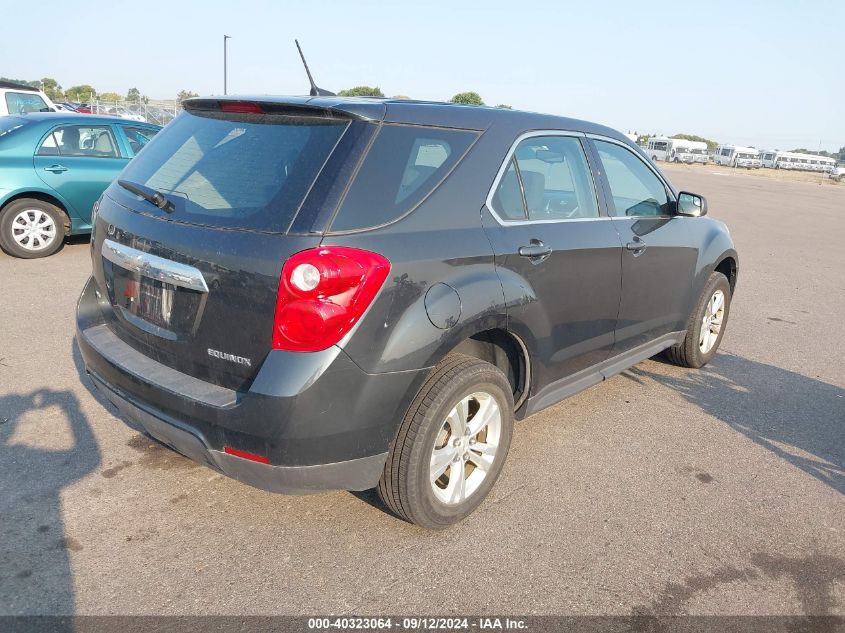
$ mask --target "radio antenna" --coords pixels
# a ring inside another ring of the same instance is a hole
[[[308,65],[298,41],[295,38],[295,43],[307,74],[310,85],[310,96],[336,96],[335,93],[319,88],[316,84],[311,73]]]

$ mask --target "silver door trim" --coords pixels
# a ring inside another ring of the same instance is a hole
[[[102,246],[102,257],[125,269],[162,282],[201,292],[208,293],[209,289],[201,271],[194,267],[167,259],[106,239]]]

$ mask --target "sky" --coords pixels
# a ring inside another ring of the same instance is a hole
[[[386,94],[442,101],[463,90],[477,91],[486,103],[586,119],[622,130],[664,134],[692,133],[723,142],[772,149],[837,149],[845,145],[845,0],[624,1],[513,0],[396,2],[315,0],[309,2],[154,0],[139,2],[87,0],[78,2],[0,0],[0,15],[24,27],[6,29],[0,41],[0,76],[28,79],[55,78],[64,88],[88,82],[101,92],[124,93],[133,86],[152,98],[173,98],[182,88],[206,95],[223,92],[223,34],[228,35],[228,93],[304,95],[309,87],[293,42],[298,37],[319,86],[334,91],[362,84],[379,86]]]

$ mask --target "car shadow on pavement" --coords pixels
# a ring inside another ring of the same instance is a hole
[[[85,548],[85,536],[69,536],[64,528],[61,496],[63,489],[94,471],[100,463],[100,451],[88,421],[82,412],[77,397],[72,391],[43,388],[31,392],[0,395],[0,614],[11,615],[74,614],[74,589],[70,553]]]
[[[750,360],[728,353],[720,353],[709,365],[699,370],[690,370],[681,375],[673,375],[647,370],[648,364],[635,366],[624,373],[629,379],[650,378],[675,390],[707,413],[726,423],[756,443],[839,492],[845,494],[845,392],[842,388],[774,366]]]

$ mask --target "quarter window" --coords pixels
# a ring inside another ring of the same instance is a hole
[[[158,130],[139,126],[123,126],[123,130],[131,149],[133,155],[138,153],[157,133]]]
[[[616,144],[596,140],[595,144],[609,184],[616,216],[653,216],[670,215],[671,206],[665,187],[658,177],[637,157],[630,151]]]
[[[576,138],[564,136],[529,137],[519,143],[509,164],[498,185],[492,201],[494,209],[505,220],[526,219],[540,221],[598,217],[598,208],[592,179],[580,141]]]
[[[332,231],[354,230],[378,226],[396,220],[414,208],[433,191],[459,161],[477,137],[478,133],[463,130],[386,124],[379,132],[362,165],[331,226]]]
[[[38,155],[48,155],[101,157],[114,158],[118,156],[114,139],[109,126],[66,126],[57,128],[43,140],[38,150]]]

